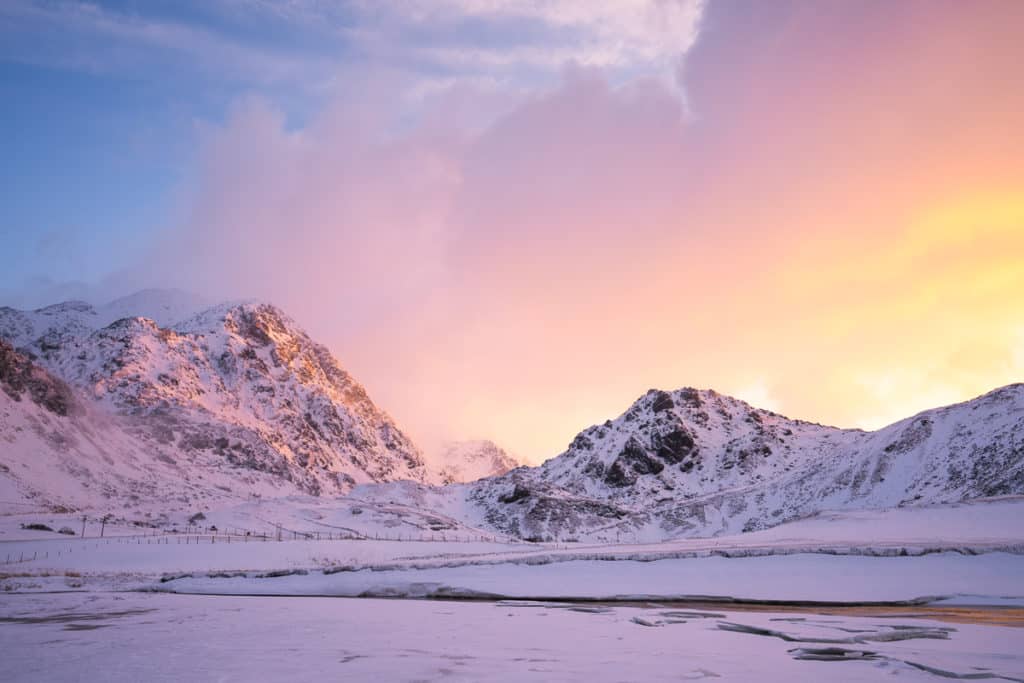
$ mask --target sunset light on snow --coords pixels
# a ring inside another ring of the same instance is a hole
[[[717,3],[516,3],[384,6],[254,3],[246,15],[230,3],[145,10],[128,5],[66,6],[17,0],[0,11],[8,35],[5,98],[18,104],[7,129],[51,106],[78,113],[57,138],[35,120],[9,153],[14,160],[49,148],[8,183],[5,223],[12,263],[0,282],[16,303],[43,304],[51,292],[104,299],[148,286],[174,286],[214,297],[263,297],[280,304],[327,344],[420,439],[493,438],[533,463],[560,453],[579,427],[620,411],[649,387],[698,386],[738,392],[755,384],[779,411],[844,426],[878,426],[912,411],[970,397],[1020,375],[1024,265],[1021,6],[1015,2]],[[15,188],[42,177],[61,201],[45,207]],[[135,188],[146,198],[87,210],[96,197]],[[45,58],[32,52],[31,33],[69,38]],[[111,88],[136,83],[148,67],[163,75],[158,84]],[[124,99],[117,126],[93,123]],[[347,32],[344,16],[363,23],[365,35]],[[84,182],[57,169],[91,168]],[[70,85],[43,92],[43,81]]]
[[[707,679],[766,682],[973,679],[1024,681],[1024,78],[1024,0],[0,0],[0,681],[670,681]]]

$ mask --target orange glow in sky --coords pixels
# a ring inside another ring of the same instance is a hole
[[[935,405],[964,400],[1024,376],[1024,2],[709,3],[675,89],[656,77],[613,82],[601,68],[567,67],[554,85],[524,94],[465,89],[431,101],[415,124],[389,127],[380,121],[396,102],[384,79],[361,98],[341,98],[299,131],[270,103],[243,101],[227,123],[209,133],[200,190],[187,209],[187,284],[277,301],[330,347],[376,399],[428,447],[441,438],[490,438],[533,463],[558,454],[578,430],[619,414],[647,388],[711,387],[795,417],[847,426],[875,427]],[[492,113],[468,126],[465,111]]]

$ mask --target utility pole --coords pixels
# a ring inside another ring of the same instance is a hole
[[[85,531],[86,519],[87,519],[85,515],[83,515],[81,521],[82,521],[82,525],[81,538],[85,538]]]
[[[101,529],[100,538],[103,538],[104,535],[105,525],[112,515],[108,514],[101,517]]]

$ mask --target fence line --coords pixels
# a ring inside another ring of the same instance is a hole
[[[231,526],[230,531],[209,530],[201,531],[155,530],[144,534],[86,538],[82,537],[68,542],[77,544],[58,549],[34,550],[30,555],[25,551],[7,553],[3,565],[17,564],[71,554],[77,548],[81,552],[109,545],[197,545],[307,541],[329,542],[334,541],[360,541],[464,543],[480,542],[499,543],[524,543],[525,541],[513,539],[502,539],[484,534],[459,534],[433,533],[427,534],[401,533],[391,534],[379,532],[374,533],[321,531],[299,531],[278,527],[270,531],[258,531]],[[22,542],[50,541],[59,539],[30,539]]]

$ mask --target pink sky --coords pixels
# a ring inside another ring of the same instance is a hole
[[[256,296],[277,302],[328,345],[379,402],[428,447],[441,438],[489,438],[534,463],[559,453],[578,430],[618,414],[649,387],[707,386],[799,418],[866,428],[1024,378],[1024,3],[983,2],[711,3],[704,11],[696,46],[681,45],[678,83],[655,72],[612,78],[603,66],[565,66],[555,83],[534,89],[458,82],[410,104],[410,81],[384,67],[331,101],[308,124],[295,129],[269,101],[245,97],[225,125],[206,130],[202,168],[183,210],[186,226],[155,266],[183,284],[223,296]]]

